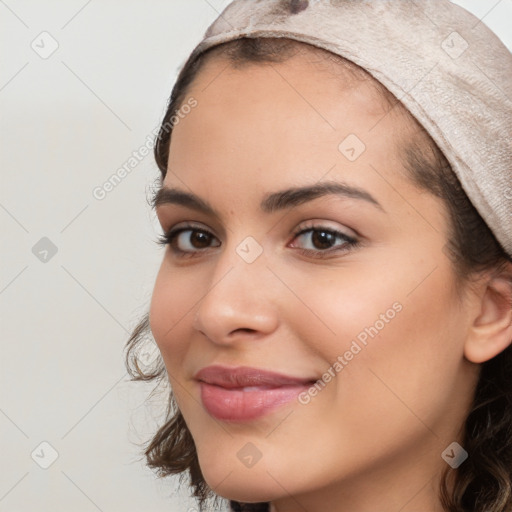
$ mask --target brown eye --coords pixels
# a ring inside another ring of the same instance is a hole
[[[331,232],[317,230],[313,232],[311,240],[315,248],[322,249],[329,249],[336,240],[336,235]]]
[[[212,246],[212,241],[216,240],[215,236],[209,232],[203,229],[188,227],[182,227],[170,231],[161,236],[158,242],[162,245],[170,245],[173,252],[179,255],[192,255],[197,252],[213,247],[220,246],[220,242]]]
[[[201,231],[193,230],[190,235],[186,235],[186,239],[190,240],[190,244],[196,248],[201,249],[209,246],[210,241],[213,237],[208,233]],[[182,231],[181,236],[183,233],[187,233]]]
[[[358,245],[358,241],[342,232],[336,230],[325,228],[321,226],[317,226],[304,229],[295,235],[294,240],[298,240],[300,243],[294,242],[292,246],[296,247],[304,253],[311,256],[320,257],[348,251]]]
[[[209,248],[211,243],[215,238],[212,234],[206,231],[197,229],[182,229],[172,234],[172,242],[177,251],[186,252],[192,252],[195,250],[199,250]]]

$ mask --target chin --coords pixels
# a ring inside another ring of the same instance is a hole
[[[204,462],[199,459],[201,470],[204,478],[209,487],[218,495],[227,499],[247,503],[255,503],[271,501],[282,496],[283,490],[269,474],[265,470],[263,466],[259,468],[245,468],[240,463],[240,467],[232,467],[228,468],[223,464],[209,464]]]

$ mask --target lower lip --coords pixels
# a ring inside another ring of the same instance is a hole
[[[300,393],[309,389],[310,385],[297,385],[255,390],[229,389],[218,386],[200,382],[201,394],[201,399],[204,406],[210,415],[217,419],[225,421],[250,421],[258,418],[288,403],[296,398]]]

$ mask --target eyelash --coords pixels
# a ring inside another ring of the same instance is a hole
[[[325,258],[335,254],[346,253],[358,247],[361,243],[356,239],[351,237],[340,231],[319,225],[311,225],[294,232],[294,239],[306,233],[320,232],[335,236],[335,240],[340,239],[344,241],[343,248],[332,248],[324,250],[318,249],[297,249],[304,255],[315,258]],[[172,229],[157,237],[156,243],[163,246],[169,245],[175,256],[179,258],[189,258],[198,256],[198,253],[204,252],[209,248],[192,251],[184,251],[176,247],[176,238],[182,233],[187,231],[205,234],[209,236],[214,237],[209,231],[190,224],[186,224],[178,228]]]

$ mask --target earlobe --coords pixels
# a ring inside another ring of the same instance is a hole
[[[473,363],[482,363],[493,358],[507,348],[512,342],[512,283],[510,278],[496,277],[488,282],[480,300],[480,309],[471,326],[464,348],[464,356]]]

